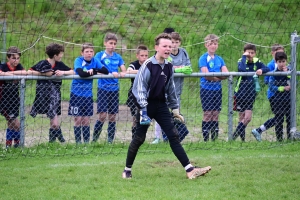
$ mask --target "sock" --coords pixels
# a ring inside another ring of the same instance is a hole
[[[242,141],[245,141],[245,130],[247,126],[245,125],[241,122],[241,125],[240,130],[241,130],[240,135]]]
[[[78,126],[74,126],[74,130],[75,140],[76,144],[80,144],[81,142],[81,126],[76,127]]]
[[[84,143],[89,143],[90,137],[90,126],[82,126],[82,130],[83,138]]]
[[[241,122],[239,122],[237,127],[236,128],[235,132],[234,132],[233,137],[234,141],[239,135],[240,137],[241,132],[242,134],[242,129],[243,123]]]
[[[211,124],[211,138],[213,141],[218,138],[219,130],[219,125],[218,121],[212,121]]]
[[[52,128],[50,128],[49,131],[49,142],[51,143],[56,141],[56,130]]]
[[[14,146],[15,148],[19,147],[20,141],[20,131],[11,131],[13,132],[12,136],[13,134],[14,142]]]
[[[61,128],[60,128],[56,130],[56,136],[61,143],[65,142],[65,140],[62,134]]]
[[[160,138],[160,136],[162,133],[162,131],[160,126],[156,121],[155,123],[155,138]]]
[[[95,124],[94,129],[93,137],[92,141],[95,142],[98,140],[101,133],[104,122],[102,122],[98,120],[97,120]]]
[[[202,121],[202,132],[204,141],[208,141],[209,139],[210,122],[208,122]]]
[[[108,134],[107,142],[108,141],[110,143],[112,143],[114,139],[115,135],[116,127],[116,122],[109,122],[108,125],[108,130],[107,128]]]
[[[136,126],[132,127],[132,139],[133,139],[136,132]]]
[[[132,171],[132,168],[125,167],[125,169],[123,170],[128,171]]]
[[[194,169],[193,165],[189,164],[186,166],[185,167],[186,172],[190,172]]]
[[[13,130],[9,129],[8,129],[6,131],[6,147],[10,147],[12,145],[13,135]]]

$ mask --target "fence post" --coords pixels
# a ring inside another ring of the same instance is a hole
[[[23,147],[24,147],[25,141],[25,108],[25,94],[26,84],[25,79],[21,79],[20,86],[20,146]]]
[[[300,42],[300,39],[296,31],[295,32],[291,34],[291,84],[291,108],[291,135],[293,139],[295,133],[296,133],[297,128],[296,119],[296,100],[297,102],[296,95],[297,84],[296,80],[297,76],[296,59],[296,53],[297,43]]]
[[[230,75],[228,78],[228,141],[230,141],[232,140],[233,126],[233,114],[234,116],[233,107],[233,75]]]
[[[5,19],[2,23],[1,21],[0,24],[2,24],[2,33],[1,31],[2,35],[2,40],[3,38],[2,45],[2,51],[5,52],[6,52],[6,22]],[[6,61],[6,54],[4,53],[3,52],[2,57],[1,63],[5,63]]]

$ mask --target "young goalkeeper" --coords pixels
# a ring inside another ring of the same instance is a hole
[[[132,90],[138,106],[139,110],[137,117],[138,122],[136,132],[134,137],[130,144],[127,155],[125,170],[121,173],[123,178],[127,179],[132,177],[131,170],[139,148],[145,141],[147,131],[149,127],[152,117],[160,124],[162,129],[168,137],[170,146],[173,152],[184,168],[185,168],[187,177],[190,179],[203,175],[208,172],[211,168],[210,166],[202,168],[194,167],[190,162],[185,151],[181,145],[179,140],[177,131],[174,126],[174,120],[171,115],[168,107],[166,103],[166,95],[167,95],[169,106],[172,110],[175,119],[184,123],[184,119],[182,115],[179,114],[178,104],[175,91],[173,78],[173,65],[169,62],[166,59],[170,56],[172,43],[170,36],[165,33],[161,33],[155,39],[155,46],[156,54],[145,61],[139,71],[134,81],[133,89]]]

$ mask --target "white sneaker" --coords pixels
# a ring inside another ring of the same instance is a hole
[[[151,144],[158,144],[160,142],[160,138],[155,138]]]

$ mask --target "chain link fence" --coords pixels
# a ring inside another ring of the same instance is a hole
[[[23,77],[0,77],[1,81],[1,102],[0,143],[4,148],[7,144],[7,140],[12,140],[12,145],[19,144],[22,146],[29,147],[45,143],[52,142],[57,138],[57,142],[70,143],[76,143],[74,132],[74,116],[78,111],[70,105],[70,80],[65,80],[60,85],[59,78],[53,77],[52,78],[31,76]],[[222,89],[220,93],[214,93],[216,96],[208,96],[210,101],[205,103],[208,106],[214,106],[220,104],[218,119],[218,140],[223,141],[245,139],[246,142],[256,140],[251,130],[260,128],[267,121],[267,129],[261,135],[262,140],[272,142],[293,137],[289,134],[291,127],[291,121],[294,120],[299,124],[299,109],[296,107],[296,116],[292,116],[291,105],[299,100],[292,100],[289,91],[276,92],[273,88],[273,95],[277,94],[276,98],[270,96],[272,89],[269,85],[265,85],[262,76],[259,80],[260,88],[259,92],[253,92],[253,82],[241,82],[239,76],[253,76],[253,73],[244,73],[230,72],[219,74],[210,74],[210,76],[227,76],[228,78],[221,83]],[[204,114],[203,109],[203,101],[200,100],[200,87],[199,78],[208,74],[194,73],[189,76],[178,74],[175,75],[184,77],[184,81],[183,90],[181,95],[180,110],[186,120],[186,129],[179,124],[176,125],[180,136],[184,138],[183,143],[195,143],[204,141],[202,123]],[[132,136],[133,114],[128,105],[128,91],[130,87],[130,78],[133,75],[128,75],[124,78],[120,79],[119,104],[117,108],[119,110],[116,116],[116,129],[113,143],[130,143]],[[98,119],[97,108],[97,81],[94,80],[94,84],[80,89],[84,93],[92,87],[93,98],[90,102],[84,96],[77,98],[84,110],[91,108],[89,122],[90,120],[90,135],[85,140],[87,143],[92,141],[94,126]],[[239,111],[252,110],[253,112],[252,117],[245,130],[245,136],[235,135],[240,120]],[[106,119],[98,143],[107,143],[109,130],[108,119]],[[57,120],[60,130],[51,135],[50,125],[53,121],[55,114],[59,116]],[[147,142],[151,143],[154,139],[154,121],[147,134]],[[276,82],[274,87],[287,86],[288,82]],[[61,79],[75,79],[80,78],[77,76],[66,76]],[[35,78],[42,80],[46,84],[36,84]],[[241,84],[247,85],[245,86],[240,96],[239,92]],[[276,75],[282,74],[290,77],[290,72],[283,72]],[[95,76],[94,79],[103,78],[103,76]],[[7,137],[7,129],[12,130]],[[117,97],[113,96],[112,101],[115,101]],[[112,102],[107,101],[102,103],[110,104]],[[165,138],[161,135],[161,142]],[[299,91],[295,86],[296,94]],[[285,123],[282,122],[285,116]],[[209,134],[212,134],[212,129]]]

